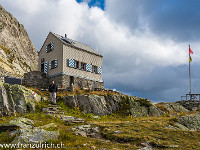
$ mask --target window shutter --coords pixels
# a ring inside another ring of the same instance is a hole
[[[55,59],[55,69],[57,66],[57,59]]]
[[[86,67],[86,71],[91,72],[91,64],[88,64],[87,62]]]
[[[66,59],[66,66],[69,67],[69,59]]]
[[[48,70],[47,66],[47,62],[45,62],[44,65],[44,73],[46,73],[47,75]]]
[[[51,69],[51,61],[49,61],[49,69]]]
[[[75,68],[73,67],[75,67],[75,63],[74,59],[71,59],[70,57],[69,62],[69,67]]]
[[[51,42],[51,50],[54,50],[54,42]]]
[[[48,45],[46,45],[45,50],[47,53],[48,51]]]
[[[98,67],[98,74],[102,74],[102,68],[100,67]]]

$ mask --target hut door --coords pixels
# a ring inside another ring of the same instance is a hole
[[[74,84],[74,77],[72,76],[70,76],[70,86],[73,86]]]

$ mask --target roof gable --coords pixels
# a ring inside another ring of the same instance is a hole
[[[50,32],[61,41],[64,43],[62,44],[66,44],[77,48],[88,52],[91,53],[95,54],[99,56],[103,57],[100,53],[94,50],[94,49],[87,45],[76,41],[68,38],[67,37],[63,37],[63,36]]]

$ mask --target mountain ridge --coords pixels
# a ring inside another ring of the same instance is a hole
[[[1,69],[0,75],[19,76],[23,76],[24,73],[30,71],[37,70],[38,58],[38,54],[36,49],[29,37],[27,32],[22,24],[21,25],[13,15],[8,12],[0,5],[0,57],[0,71]]]

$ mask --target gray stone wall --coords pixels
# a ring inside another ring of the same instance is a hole
[[[24,76],[23,85],[34,87],[41,89],[46,89],[48,86],[49,79],[45,76],[47,75],[39,71],[30,71],[32,72],[25,73]]]
[[[51,77],[49,79],[49,83],[47,84],[51,84],[51,81],[55,81],[55,85],[56,84],[58,89],[64,89],[62,90],[67,89],[71,88],[70,87],[70,76],[64,75],[63,76],[62,74],[57,76]]]
[[[76,86],[80,88],[81,89],[85,89],[85,88],[89,89],[93,89],[94,90],[96,88],[100,89],[104,89],[104,83],[103,82],[99,82],[85,79],[81,78],[74,78],[74,86]]]
[[[47,78],[46,75],[47,74],[42,73],[39,71],[33,71],[31,72],[25,73],[24,76],[23,85],[34,87],[36,87],[40,89],[44,89],[48,88],[49,84],[51,84],[51,81],[54,80],[56,85],[57,85],[58,89],[64,90],[68,90],[72,89],[74,87],[77,87],[81,89],[92,89],[94,90],[95,88],[100,89],[104,89],[104,83],[102,82],[97,82],[90,80],[85,79],[76,77],[74,77],[74,84],[72,88],[72,83],[70,80],[70,76],[61,74],[61,75],[56,76]]]
[[[102,82],[97,82],[90,80],[85,79],[76,77],[74,77],[74,87],[77,87],[81,89],[93,89],[97,88],[100,89],[104,89],[104,83]],[[70,76],[66,75],[60,75],[53,77],[49,78],[49,85],[50,83],[53,79],[58,87],[58,89],[63,89],[63,90],[67,89],[71,89],[72,87],[70,80]]]

